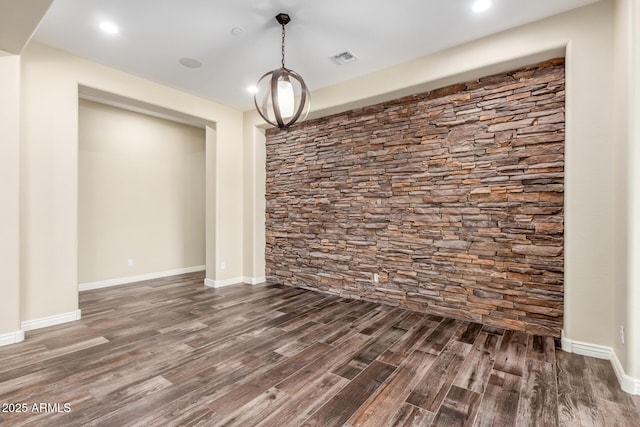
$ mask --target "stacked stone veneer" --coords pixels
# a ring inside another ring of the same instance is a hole
[[[286,131],[270,130],[267,134],[266,226],[267,234],[266,259],[268,282],[318,290],[508,328],[559,337],[562,325],[563,305],[563,229],[564,111],[564,60],[558,59],[533,66],[300,124]],[[379,283],[373,281],[373,273],[379,274]]]

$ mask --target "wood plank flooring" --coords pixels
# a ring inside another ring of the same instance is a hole
[[[81,293],[82,321],[29,332],[24,343],[0,348],[0,422],[4,426],[494,426],[640,426],[640,400],[621,391],[609,362],[561,352],[552,339],[360,301],[348,300],[304,290],[266,285],[240,285],[219,289],[204,288],[202,272]]]

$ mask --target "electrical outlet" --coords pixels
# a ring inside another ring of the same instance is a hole
[[[226,262],[224,261],[223,260],[220,264],[220,268],[221,270],[225,270],[226,268]]]
[[[130,267],[132,267],[134,264],[134,260],[132,259],[128,259],[127,261],[127,265]]]
[[[373,281],[374,283],[378,283],[379,281],[379,275],[378,273],[374,273],[373,276]]]
[[[622,344],[624,345],[625,343],[624,326],[622,325],[620,325],[620,339]]]

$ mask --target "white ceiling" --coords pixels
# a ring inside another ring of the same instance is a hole
[[[55,0],[33,38],[37,41],[95,61],[244,111],[252,108],[253,100],[247,89],[264,73],[280,66],[280,27],[273,17],[280,12],[291,14],[292,22],[286,26],[286,65],[302,75],[311,91],[394,65],[481,37],[592,3],[598,0],[493,0],[493,8],[478,15],[471,10],[472,0],[144,0]],[[359,57],[358,61],[339,66],[328,58],[348,48]],[[121,30],[116,36],[106,34],[98,28],[102,21],[113,21]],[[204,65],[197,69],[186,68],[179,63],[181,57],[196,58]],[[243,28],[242,34],[236,36],[230,32],[235,27]]]

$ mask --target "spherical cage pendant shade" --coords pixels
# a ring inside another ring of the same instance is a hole
[[[308,114],[310,107],[310,96],[309,91],[304,81],[301,76],[292,70],[283,67],[264,74],[257,83],[257,91],[254,96],[254,100],[256,108],[263,119],[268,123],[279,128],[284,129],[289,127],[299,120],[304,120]]]

